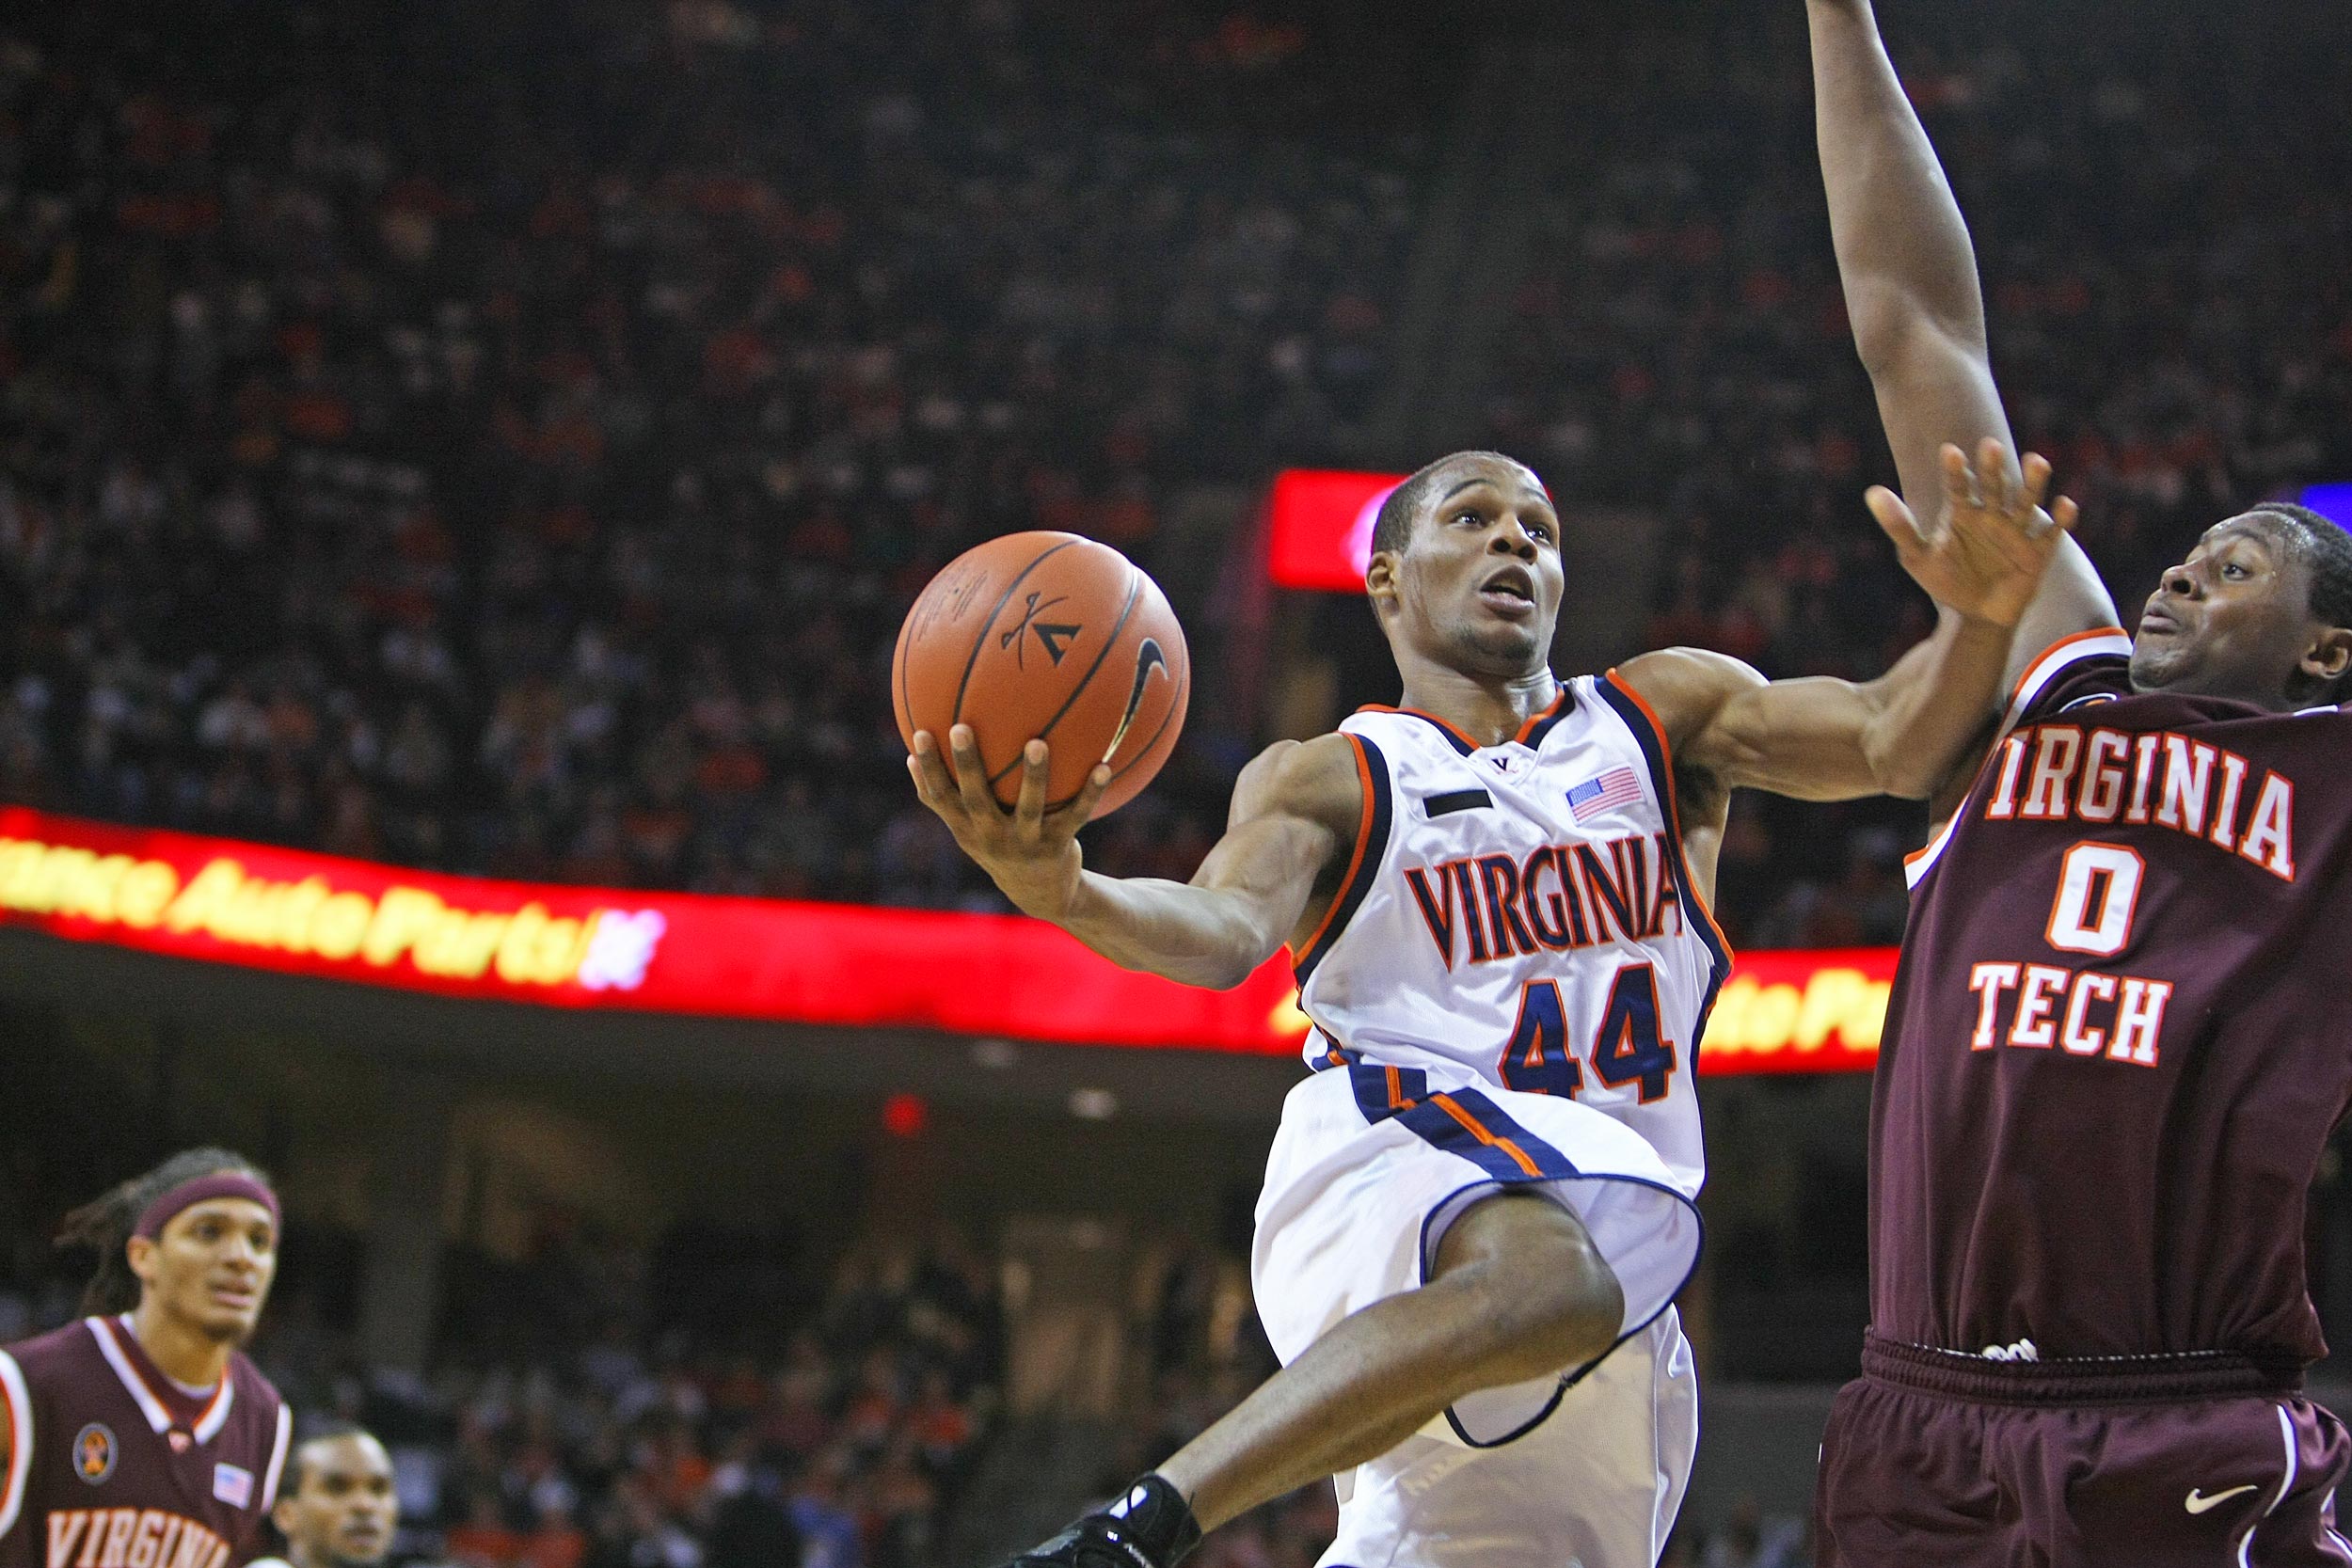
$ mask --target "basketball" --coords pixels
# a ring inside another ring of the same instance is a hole
[[[1019,795],[1022,752],[1029,738],[1043,738],[1051,748],[1048,811],[1071,804],[1098,761],[1110,764],[1114,778],[1093,815],[1103,816],[1137,796],[1166,762],[1181,732],[1189,696],[1189,658],[1181,626],[1158,586],[1115,548],[1073,534],[1030,531],[1000,537],[970,549],[945,567],[915,600],[899,632],[891,674],[898,731],[910,747],[918,729],[931,732],[952,774],[947,731],[956,722],[970,725],[994,797],[1009,807]]]

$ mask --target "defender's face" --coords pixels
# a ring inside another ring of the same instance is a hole
[[[2235,698],[2268,705],[2281,700],[2295,679],[2315,629],[2310,610],[2309,570],[2254,513],[2216,525],[2204,533],[2183,563],[2167,571],[2146,605],[2134,644],[2130,674],[2136,689]]]
[[[1558,515],[1534,474],[1520,466],[1488,458],[1468,458],[1440,474],[1433,487],[1434,506],[1417,518],[1406,547],[1393,562],[1396,598],[1392,634],[1405,636],[1423,654],[1467,673],[1516,677],[1542,668],[1548,658],[1564,588]]]
[[[277,1521],[289,1539],[298,1546],[296,1560],[340,1568],[371,1568],[384,1560],[391,1546],[399,1514],[392,1465],[382,1445],[370,1434],[355,1433],[315,1440],[303,1448],[300,1489],[278,1508]]]
[[[195,1204],[173,1217],[154,1242],[133,1238],[128,1259],[148,1297],[159,1300],[166,1311],[212,1338],[242,1344],[253,1332],[273,1279],[277,1259],[276,1226],[268,1210],[246,1198],[221,1197]]]

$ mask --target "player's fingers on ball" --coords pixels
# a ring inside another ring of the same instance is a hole
[[[968,725],[957,724],[949,732],[950,748],[955,761],[955,784],[965,809],[980,816],[995,815],[995,802],[991,795],[974,733]]]
[[[1099,763],[1090,771],[1077,797],[1056,817],[1056,827],[1073,835],[1088,822],[1112,781],[1113,771],[1107,764]]]
[[[1022,776],[1014,810],[1016,819],[1033,838],[1044,815],[1050,768],[1050,750],[1046,742],[1033,738],[1025,745],[1022,762]]]
[[[2080,515],[2079,507],[2071,497],[2060,495],[2050,506],[2050,516],[2057,529],[2071,534],[2074,531]]]
[[[915,752],[909,757],[910,768],[924,801],[937,810],[953,798],[953,789],[947,771],[933,739],[927,732],[917,732]]]

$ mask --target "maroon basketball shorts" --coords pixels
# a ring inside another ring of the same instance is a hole
[[[2352,1438],[2334,1416],[2301,1396],[2295,1383],[2237,1357],[2215,1354],[2090,1363],[2010,1363],[1869,1338],[1864,1347],[1864,1376],[1839,1392],[1825,1434],[1814,1510],[1822,1568],[2208,1568],[2352,1564],[2352,1547],[2335,1529],[2335,1492],[2352,1461]]]

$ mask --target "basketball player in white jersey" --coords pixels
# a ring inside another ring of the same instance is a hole
[[[1234,986],[1286,942],[1296,957],[1313,1073],[1289,1096],[1260,1206],[1253,1261],[1256,1305],[1284,1369],[1120,1499],[1017,1560],[1078,1568],[1170,1568],[1204,1529],[1322,1476],[1336,1475],[1343,1506],[1327,1565],[1650,1568],[1677,1511],[1697,1433],[1691,1356],[1669,1305],[1696,1263],[1703,1157],[1692,1079],[1703,1021],[1730,958],[1708,909],[1730,790],[1748,785],[1817,800],[1930,793],[1994,711],[2015,626],[2073,512],[2040,508],[2048,465],[2028,458],[2021,484],[1997,451],[1949,475],[1944,515],[1923,534],[1885,492],[1870,500],[1910,574],[1946,608],[1940,627],[1878,681],[1767,681],[1737,659],[1685,648],[1648,654],[1608,674],[1558,681],[1547,663],[1565,583],[1558,513],[1534,472],[1492,452],[1454,453],[1413,475],[1381,507],[1365,586],[1403,674],[1404,707],[1361,710],[1330,736],[1273,746],[1242,773],[1225,835],[1188,884],[1087,873],[1075,838],[1110,770],[1061,814],[1043,816],[1048,748],[1032,739],[1015,809],[990,799],[968,727],[951,731],[952,778],[934,736],[918,733],[910,765],[922,797],[1013,902],[1123,965],[1201,986]]]

